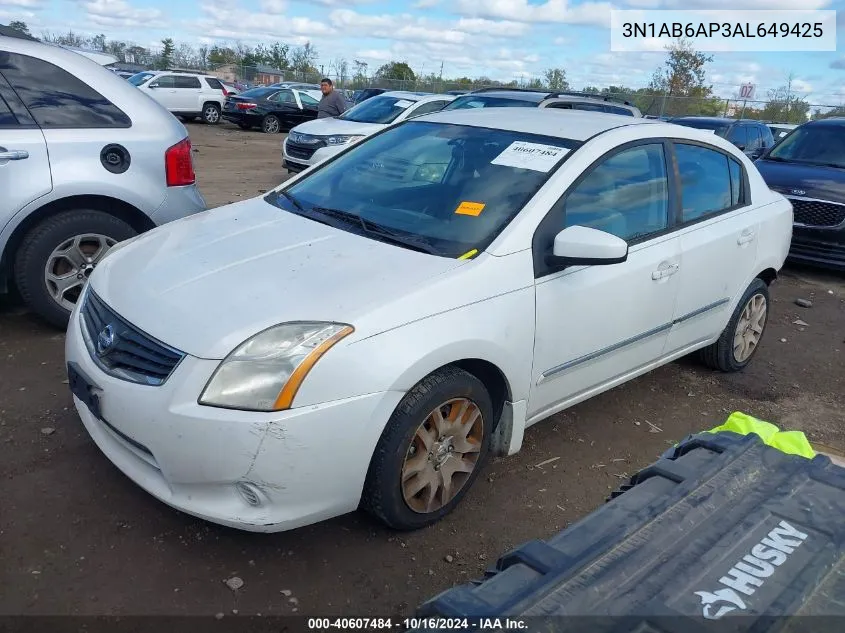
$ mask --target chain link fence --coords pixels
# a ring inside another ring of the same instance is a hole
[[[759,119],[784,123],[803,123],[809,115],[819,112],[820,116],[845,114],[845,104],[808,104],[801,100],[785,103],[762,100],[747,100],[717,97],[685,97],[641,89],[628,92],[608,92],[595,95],[627,102],[639,108],[644,115],[659,117],[704,116]],[[318,85],[323,77],[331,78],[336,87],[349,92],[366,88],[434,93],[446,93],[452,91],[469,91],[492,87],[534,89],[542,91],[553,91],[538,81],[516,80],[509,82],[493,82],[489,80],[461,81],[443,79],[433,76],[403,79],[387,78],[376,76],[327,74],[276,69],[269,66],[254,66],[238,64],[226,64],[194,69],[218,76],[222,80],[236,83],[244,87],[264,86],[276,83],[293,82]]]

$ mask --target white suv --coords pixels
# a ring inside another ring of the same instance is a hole
[[[0,294],[14,285],[30,308],[55,326],[64,326],[91,272],[114,244],[159,225],[207,208],[196,186],[190,142],[185,127],[157,103],[138,97],[136,89],[117,75],[81,54],[21,37],[0,37],[0,251]]]
[[[213,76],[182,71],[145,71],[130,77],[128,81],[167,108],[170,112],[184,120],[189,120],[199,117],[207,124],[218,124],[221,119],[221,113],[226,96],[226,89],[219,79]]]

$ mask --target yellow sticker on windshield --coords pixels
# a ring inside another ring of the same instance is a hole
[[[472,257],[478,253],[478,249],[473,249],[456,258],[459,260],[464,260],[472,258]]]
[[[468,201],[462,201],[455,211],[455,214],[474,216],[479,216],[485,207],[485,203],[472,202]]]

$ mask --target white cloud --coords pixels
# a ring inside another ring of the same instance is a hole
[[[0,0],[0,6],[5,7],[21,7],[29,9],[42,9],[45,5],[45,0]]]
[[[262,12],[269,14],[283,14],[287,10],[288,4],[286,0],[261,0],[260,5]]]
[[[804,10],[822,9],[831,5],[833,0],[627,0],[621,3],[631,7],[650,9],[719,10]],[[626,8],[621,5],[616,8]]]
[[[567,0],[548,0],[541,4],[529,4],[528,0],[457,0],[456,10],[459,14],[473,17],[496,18],[522,22],[549,23],[562,23],[609,26],[611,5],[607,2],[589,2],[573,5]]]
[[[97,25],[116,28],[142,25],[147,28],[152,28],[164,26],[164,14],[160,9],[152,8],[139,9],[132,6],[125,0],[90,0],[80,2],[81,6],[87,13],[89,20]]]
[[[334,34],[334,28],[322,22],[303,17],[292,17],[282,13],[268,12],[274,10],[273,6],[265,7],[265,12],[248,12],[235,5],[214,1],[204,3],[201,8],[205,16],[191,22],[192,28],[204,38],[221,39],[238,39],[247,42],[256,42],[267,38],[284,39],[287,44],[300,45],[309,40],[313,42],[314,38]]]
[[[523,23],[508,21],[499,21],[480,18],[461,18],[456,25],[456,29],[467,33],[484,34],[492,35],[501,37],[505,36],[510,37],[522,36],[528,31],[530,27]]]

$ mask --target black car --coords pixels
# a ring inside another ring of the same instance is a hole
[[[721,117],[705,117],[689,116],[672,118],[672,123],[694,128],[711,131],[731,142],[752,159],[756,159],[776,143],[769,127],[764,123],[756,120],[736,119]]]
[[[236,124],[243,129],[259,127],[266,133],[276,133],[290,129],[303,122],[317,118],[318,100],[306,93],[298,90],[274,88],[254,88],[237,95],[227,95],[222,114],[223,119]]]
[[[845,118],[833,118],[807,122],[793,130],[755,164],[769,187],[790,199],[794,213],[794,224],[790,258],[804,263],[820,265],[845,271]]]

